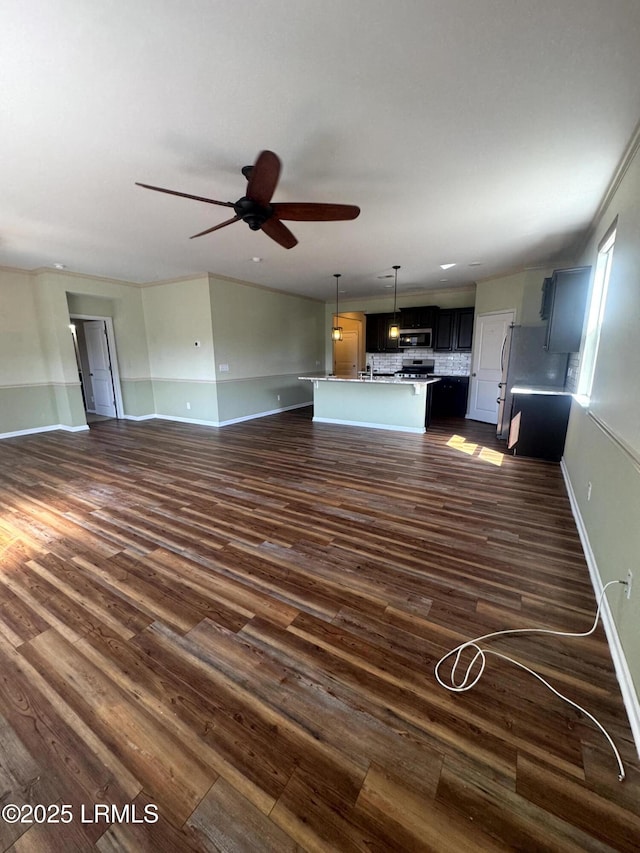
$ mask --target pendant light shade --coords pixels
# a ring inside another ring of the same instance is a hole
[[[390,339],[397,340],[400,335],[400,331],[399,324],[396,317],[397,304],[397,273],[400,268],[399,264],[392,267],[394,270],[394,300],[393,321],[389,328],[389,332],[388,335]]]
[[[339,324],[339,279],[342,274],[334,274],[336,281],[336,301],[335,324],[332,328],[332,339],[334,342],[343,340],[343,332],[342,328]]]

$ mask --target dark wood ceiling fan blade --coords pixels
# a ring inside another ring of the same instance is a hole
[[[281,168],[281,162],[275,153],[265,149],[258,156],[250,172],[246,193],[246,197],[264,206],[268,205],[272,197],[278,182]]]
[[[190,239],[192,239],[211,233],[224,227],[238,221],[242,218],[240,216],[236,216],[210,228],[191,236]]]
[[[172,190],[145,184],[146,183],[135,182],[136,185],[145,188],[173,195],[216,205],[228,207],[234,207],[234,204],[230,202],[224,202]]]
[[[354,219],[360,214],[360,208],[353,205],[322,203],[276,203],[271,206],[278,219],[304,221],[327,221],[350,220]]]
[[[262,224],[261,229],[270,237],[282,246],[287,249],[293,248],[298,243],[297,239],[289,229],[273,215]]]

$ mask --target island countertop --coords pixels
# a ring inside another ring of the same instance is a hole
[[[302,376],[298,377],[299,380],[341,382],[346,382],[371,385],[384,384],[402,385],[419,384],[424,385],[433,384],[443,378],[439,376],[431,376],[427,379],[404,379],[387,376],[383,377],[365,377],[361,378],[341,377],[330,375],[320,375],[318,376]]]

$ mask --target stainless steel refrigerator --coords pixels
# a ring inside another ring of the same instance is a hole
[[[541,386],[551,388],[564,388],[566,380],[569,353],[549,353],[544,348],[546,329],[544,325],[534,326],[514,325],[509,328],[503,347],[502,377],[499,387],[499,402],[497,432],[498,438],[508,439],[512,401],[511,388],[517,385]]]

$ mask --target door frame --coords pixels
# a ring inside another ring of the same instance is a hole
[[[513,308],[506,308],[482,312],[476,315],[474,323],[474,333],[472,359],[467,413],[466,417],[471,419],[471,406],[474,398],[475,386],[477,379],[478,364],[480,360],[481,353],[479,349],[481,342],[477,334],[479,321],[484,318],[490,316],[511,315],[511,321],[509,325],[513,325],[516,321],[517,312],[515,307]],[[496,423],[497,427],[500,401],[497,398]],[[501,388],[497,386],[498,389],[497,393],[501,396]],[[505,364],[501,364],[500,370],[501,374]],[[505,354],[503,349],[502,355],[504,359]],[[499,379],[503,382],[503,376]],[[485,421],[485,422],[493,424],[493,422]]]
[[[112,382],[114,391],[114,399],[116,413],[115,417],[120,419],[124,417],[124,409],[118,365],[113,319],[109,316],[89,315],[74,313],[69,315],[71,323],[75,320],[104,321],[109,352]]]
[[[355,337],[355,350],[356,348],[355,364],[353,368],[353,378],[357,378],[360,367],[360,348],[361,338],[358,328],[348,329],[343,329],[343,339],[339,342],[334,342],[333,353],[333,371],[334,375],[337,375],[336,366],[337,368],[336,349],[339,343],[343,343],[346,335]]]

